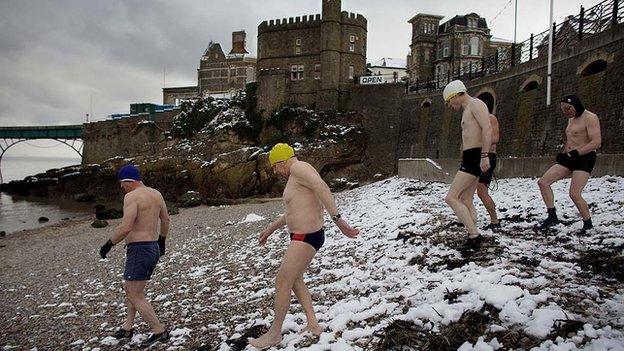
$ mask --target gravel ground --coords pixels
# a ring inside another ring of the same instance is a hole
[[[107,228],[97,229],[90,227],[90,221],[79,221],[23,232],[0,239],[0,289],[3,294],[0,306],[0,318],[4,321],[0,341],[0,347],[30,350],[35,347],[39,350],[100,348],[107,349],[111,348],[100,340],[121,324],[125,315],[123,300],[122,275],[125,256],[122,244],[114,247],[107,260],[99,260],[98,249],[110,236],[121,220],[111,220]],[[259,306],[241,306],[232,301],[218,301],[229,308],[222,309],[207,303],[211,290],[237,284],[238,262],[228,262],[228,257],[236,251],[242,240],[255,240],[259,231],[282,211],[282,204],[278,200],[262,203],[215,207],[204,206],[181,210],[172,219],[167,251],[148,286],[148,295],[159,317],[171,329],[190,327],[195,331],[191,336],[186,336],[185,346],[191,348],[221,342],[213,338],[218,334],[213,330],[201,330],[201,326],[222,323],[227,328],[232,316],[244,315],[243,310]],[[200,274],[212,274],[214,286],[202,286],[186,280],[191,267],[207,266]],[[266,220],[236,225],[251,212],[263,216]],[[137,330],[146,336],[149,331],[147,325],[138,317]],[[268,294],[259,304],[268,307],[271,301]],[[211,272],[209,263],[224,263],[212,266],[220,271]],[[192,321],[187,318],[191,311],[195,314]],[[179,303],[166,303],[165,298],[176,301]],[[184,328],[179,331],[184,338]]]

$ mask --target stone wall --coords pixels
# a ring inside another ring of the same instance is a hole
[[[155,155],[164,147],[166,142],[164,138],[163,131],[169,130],[174,116],[180,113],[180,110],[173,110],[154,114],[154,122],[148,122],[149,117],[147,114],[133,116],[116,120],[109,120],[85,124],[83,138],[84,142],[82,164],[89,164],[100,163],[115,156],[130,157],[140,153],[146,155]]]
[[[602,146],[598,153],[624,153],[624,98],[624,86],[620,80],[624,75],[624,23],[614,28],[556,52],[553,56],[552,101],[550,106],[546,105],[546,82],[547,62],[545,57],[528,62],[501,73],[469,82],[467,86],[470,95],[491,94],[495,103],[495,113],[500,120],[501,138],[497,151],[501,157],[526,157],[551,156],[560,151],[564,141],[564,130],[568,122],[560,110],[559,99],[564,95],[574,93],[581,97],[587,109],[596,113],[601,120]],[[380,154],[389,150],[395,150],[392,169],[398,158],[455,158],[460,155],[461,141],[460,113],[446,109],[440,91],[416,94],[408,94],[395,85],[362,86],[352,91],[353,109],[361,112],[370,125],[381,129],[366,131],[385,138],[370,152]],[[607,62],[606,70],[592,75],[584,75],[595,60],[603,60]],[[373,124],[381,119],[387,123]]]

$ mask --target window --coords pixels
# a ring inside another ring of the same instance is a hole
[[[295,45],[294,49],[295,55],[300,55],[301,53],[301,38],[296,38],[295,41]]]
[[[425,51],[424,54],[424,60],[423,58],[424,63],[429,63],[430,59],[430,53],[429,51]]]
[[[320,73],[321,65],[319,64],[315,64],[314,73],[314,79],[316,80],[320,80],[321,78],[321,71]]]
[[[303,80],[304,76],[304,65],[291,65],[291,80],[295,81],[298,80]]]
[[[469,48],[470,50],[469,42],[469,38],[465,37],[462,38],[461,55],[463,55],[464,56],[469,54]]]
[[[476,18],[468,18],[468,27],[475,28],[477,27],[478,21]]]
[[[435,34],[435,27],[433,23],[423,23],[423,32],[426,34]]]
[[[349,52],[354,52],[355,50],[355,46],[356,36],[352,34],[349,37],[349,46],[348,48]]]
[[[443,42],[443,47],[442,56],[445,58],[449,56],[450,54],[450,46],[448,41],[444,41],[446,42]]]
[[[470,38],[470,55],[479,55],[479,38],[475,36]]]
[[[608,63],[604,59],[601,59],[594,61],[584,68],[582,72],[581,71],[581,76],[587,76],[596,74],[605,71],[607,67]]]
[[[355,66],[351,65],[349,67],[349,79],[353,79],[354,77],[354,67]]]

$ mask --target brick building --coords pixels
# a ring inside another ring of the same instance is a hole
[[[258,26],[258,45],[257,78],[259,84],[258,93],[258,109],[269,112],[283,104],[291,102],[314,106],[319,109],[335,109],[345,105],[356,77],[366,73],[366,64],[367,20],[361,15],[341,11],[341,0],[322,0],[322,14],[308,15],[293,18],[264,21]]]
[[[225,54],[220,44],[216,43],[210,42],[207,48],[201,58],[199,67],[197,71],[198,81],[198,86],[163,88],[163,104],[176,104],[180,100],[197,97],[199,95],[210,95],[221,94],[244,89],[246,83],[255,81],[255,73],[256,59],[252,57],[247,56],[248,53],[245,48],[246,36],[245,31],[232,32],[232,48],[228,55]]]
[[[511,50],[512,42],[492,37],[486,23],[486,20],[474,12],[463,16],[456,16],[441,25],[442,16],[426,14],[418,14],[412,18],[408,22],[412,24],[412,41],[410,47],[410,53],[407,58],[407,66],[410,81],[435,79],[445,80],[450,70],[455,72],[460,68],[466,73],[473,65],[476,69],[482,58],[498,54],[505,57],[505,50]]]

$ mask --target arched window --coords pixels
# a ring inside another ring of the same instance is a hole
[[[607,61],[600,59],[595,61],[594,61],[587,66],[581,73],[581,76],[587,76],[599,73],[605,71],[607,66]]]
[[[477,98],[483,101],[486,105],[488,109],[488,111],[491,115],[493,112],[495,103],[495,99],[492,93],[486,91],[478,95]]]
[[[425,100],[423,103],[422,101],[421,108],[428,108],[432,105],[431,104],[430,100]]]
[[[530,91],[535,90],[539,87],[539,83],[536,81],[531,81],[525,85],[522,90],[523,92],[527,92]]]

